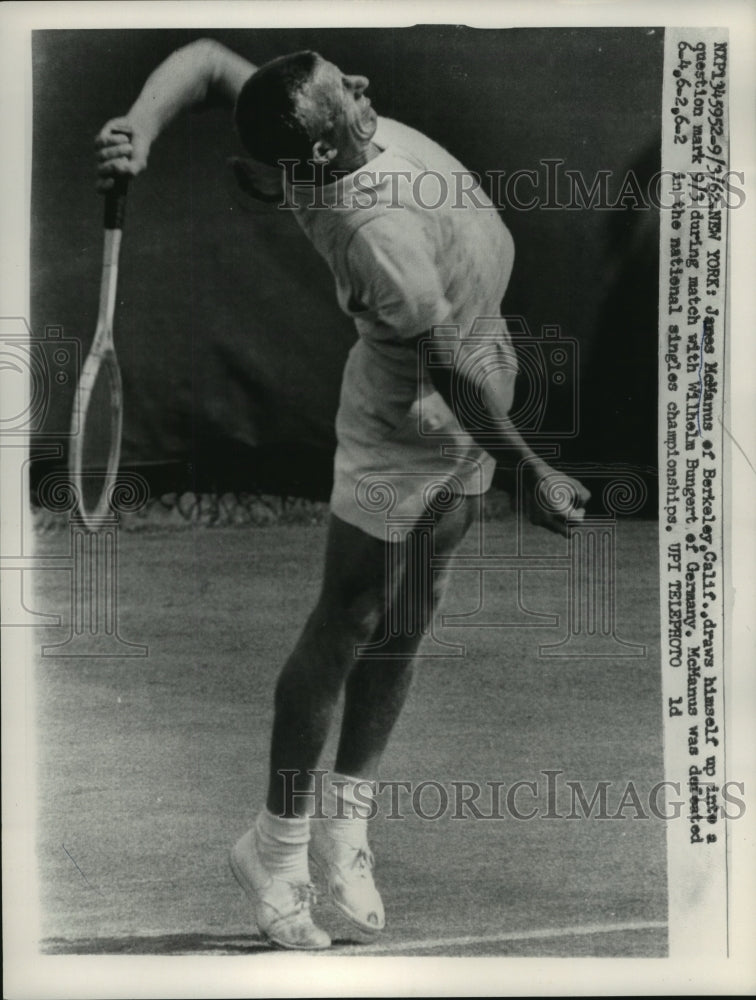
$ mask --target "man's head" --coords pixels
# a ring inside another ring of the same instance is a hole
[[[278,58],[265,64],[245,83],[238,97],[235,114],[237,129],[248,152],[256,159],[272,165],[281,160],[314,161],[320,165],[349,170],[358,169],[369,157],[368,150],[376,128],[377,117],[365,92],[369,82],[364,76],[346,76],[333,64],[310,50]]]

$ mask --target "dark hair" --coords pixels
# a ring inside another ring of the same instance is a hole
[[[296,98],[311,77],[318,59],[317,53],[307,50],[276,58],[266,63],[245,82],[237,99],[235,111],[235,122],[241,140],[250,155],[261,162],[274,165],[281,159],[308,160],[311,156],[312,140],[297,113]]]

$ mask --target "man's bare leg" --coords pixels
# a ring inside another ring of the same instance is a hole
[[[304,775],[297,787],[304,790],[309,787],[305,773],[316,768],[329,731],[335,706],[347,676],[345,708],[335,770],[359,777],[374,777],[380,758],[406,698],[411,676],[412,660],[433,613],[433,593],[418,586],[418,580],[431,580],[437,593],[441,582],[433,578],[428,566],[414,565],[406,558],[395,582],[390,579],[388,543],[374,538],[333,516],[329,528],[322,594],[277,682],[267,807],[275,815],[289,815],[297,810],[286,800],[282,771],[297,771]],[[467,499],[456,510],[440,515],[434,529],[434,554],[452,555],[472,521],[473,500]],[[387,617],[398,615],[409,591],[414,598],[405,627],[391,638],[382,658],[355,658],[355,647],[383,637]]]
[[[407,559],[399,586],[392,596],[392,608],[377,627],[370,641],[378,642],[385,636],[388,622],[403,625],[396,633],[391,629],[389,640],[381,646],[382,656],[357,657],[346,682],[344,711],[335,766],[337,772],[367,779],[376,779],[381,757],[405,702],[411,682],[415,655],[445,589],[447,577],[444,565],[437,565],[432,572],[429,565],[418,564],[422,549],[416,545],[417,560]],[[477,498],[467,498],[458,509],[439,515],[433,531],[433,554],[439,562],[453,555],[473,522]]]
[[[438,560],[452,555],[472,521],[473,502],[468,500],[458,509],[437,517],[430,546],[417,528],[397,552],[387,578],[385,611],[371,638],[375,653],[380,649],[380,656],[360,655],[355,660],[346,682],[345,705],[335,769],[326,776],[321,803],[323,818],[315,818],[311,826],[310,854],[324,875],[332,901],[354,928],[371,935],[385,926],[384,905],[373,878],[374,859],[368,843],[368,822],[373,784],[381,758],[407,696],[411,680],[413,662],[419,646],[428,629],[445,584],[444,566],[431,565],[431,554]]]
[[[267,807],[258,814],[254,826],[231,848],[231,868],[253,904],[255,920],[262,935],[281,946],[300,949],[328,948],[330,936],[312,921],[308,849],[311,831],[307,811],[308,801],[289,796],[281,773],[288,770],[303,775],[297,787],[309,791],[310,773],[317,766],[343,682],[353,662],[355,644],[369,640],[385,605],[384,574],[386,544],[332,516],[329,527],[321,595],[280,675],[276,689]]]
[[[232,869],[254,903],[256,919],[262,932],[281,945],[298,948],[327,947],[329,936],[312,922],[309,905],[307,850],[310,837],[308,798],[297,798],[291,791],[311,792],[311,772],[317,767],[341,689],[348,675],[345,716],[337,766],[358,778],[373,773],[402,707],[409,685],[412,660],[434,610],[433,581],[426,547],[403,543],[400,549],[376,539],[332,516],[329,528],[321,596],[279,678],[276,693],[267,808],[259,814],[255,826],[232,849]],[[313,854],[325,870],[332,899],[350,921],[363,931],[381,930],[384,922],[383,905],[372,878],[372,862],[364,817],[354,814],[353,820],[333,818],[318,824],[321,835],[312,843]],[[452,553],[470,523],[467,500],[458,511],[442,515],[435,527],[434,554]],[[408,609],[404,628],[391,638],[390,657],[355,659],[355,646],[383,637],[386,621],[396,622],[398,608]],[[284,772],[297,774],[294,786],[283,779]],[[407,557],[413,551],[425,553],[420,560]],[[352,794],[352,786],[342,790],[346,802]],[[325,792],[332,797],[334,784],[330,781]]]
[[[329,526],[322,587],[318,602],[308,619],[297,643],[281,672],[276,687],[267,808],[275,816],[291,815],[298,811],[296,802],[286,801],[286,785],[282,777],[282,771],[297,771],[303,775],[297,789],[308,789],[307,772],[316,768],[329,731],[333,713],[345,679],[354,662],[354,646],[368,641],[383,617],[386,600],[387,543],[372,537],[332,515]]]

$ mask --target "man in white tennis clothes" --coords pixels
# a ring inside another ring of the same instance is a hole
[[[175,52],[151,75],[127,116],[108,121],[97,138],[98,188],[107,191],[115,174],[137,175],[145,168],[151,143],[181,109],[221,101],[234,108],[237,130],[252,159],[241,164],[258,193],[275,191],[283,175],[287,200],[301,227],[333,271],[339,304],[354,320],[359,337],[346,363],[337,422],[337,452],[321,595],[279,677],[276,689],[267,801],[252,827],[231,850],[231,869],[250,898],[260,934],[279,946],[302,949],[328,948],[330,936],[313,921],[309,860],[317,862],[337,909],[359,930],[371,934],[384,928],[384,908],[374,881],[366,828],[379,762],[406,696],[415,655],[443,586],[437,568],[456,549],[470,524],[476,501],[490,486],[495,463],[453,412],[449,383],[432,370],[418,370],[418,340],[442,326],[448,335],[438,340],[459,385],[466,384],[515,462],[524,463],[531,519],[564,534],[569,517],[580,516],[589,494],[579,482],[560,475],[572,498],[555,507],[538,500],[557,473],[533,453],[508,419],[517,364],[499,310],[513,264],[513,242],[490,202],[451,155],[417,131],[376,115],[366,94],[368,79],[346,74],[312,51],[282,57],[258,68],[213,41],[201,40]],[[335,766],[315,803],[313,779],[342,688],[344,708]],[[477,333],[489,333],[484,349],[465,338],[478,318]],[[419,521],[433,534],[430,548],[420,540]],[[361,656],[357,647],[372,644],[379,653]]]

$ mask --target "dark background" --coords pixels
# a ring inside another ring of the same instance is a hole
[[[126,391],[122,464],[146,474],[154,491],[262,490],[325,498],[330,488],[333,425],[342,365],[355,333],[337,307],[330,274],[288,213],[240,194],[225,160],[242,152],[227,111],[183,115],[153,147],[147,173],[131,186],[121,263],[115,339]],[[148,75],[172,50],[199,37],[213,37],[258,64],[284,52],[313,47],[348,72],[366,73],[378,112],[420,129],[445,146],[473,171],[538,169],[539,160],[556,157],[591,180],[599,169],[613,171],[612,191],[631,168],[642,182],[659,168],[663,31],[659,29],[570,29],[478,30],[450,25],[405,29],[42,31],[33,36],[32,329],[37,338],[52,324],[87,348],[94,330],[101,258],[101,205],[94,191],[92,138],[107,119],[127,111]],[[658,217],[651,211],[517,211],[507,206],[502,214],[516,241],[516,263],[503,311],[524,316],[534,336],[548,323],[579,342],[580,435],[560,445],[566,461],[632,466],[646,477],[653,513],[656,455]],[[44,430],[53,436],[67,427],[74,385],[69,379],[51,397]],[[567,413],[577,387],[571,384],[549,398],[550,424]],[[33,480],[48,468],[40,459],[33,466]]]

